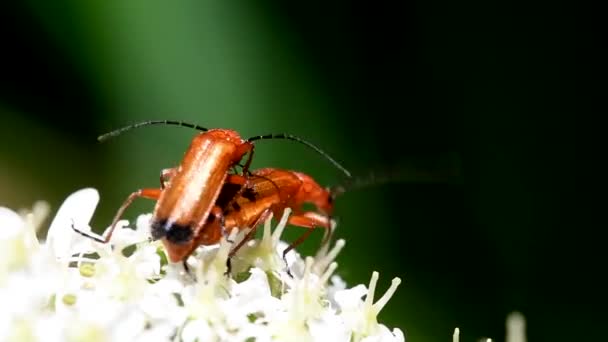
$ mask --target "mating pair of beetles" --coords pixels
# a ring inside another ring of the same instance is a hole
[[[118,210],[106,235],[100,238],[73,228],[76,232],[102,243],[109,242],[117,223],[133,200],[140,197],[157,200],[150,224],[152,239],[162,241],[171,262],[182,262],[187,269],[186,260],[198,246],[216,244],[234,228],[252,227],[252,229],[230,253],[231,258],[253,235],[258,225],[266,220],[271,213],[280,218],[285,208],[292,208],[292,213],[288,221],[292,225],[307,228],[306,232],[284,251],[283,256],[302,242],[318,227],[326,229],[325,241],[331,236],[331,217],[335,192],[320,186],[309,176],[299,172],[270,168],[266,168],[253,171],[249,170],[254,150],[254,141],[266,139],[288,139],[308,146],[326,158],[350,179],[350,173],[332,158],[316,146],[296,136],[285,134],[272,134],[242,139],[236,131],[225,129],[209,129],[180,121],[156,120],[138,123],[102,135],[98,139],[102,141],[131,129],[156,124],[185,126],[203,131],[196,135],[178,167],[161,170],[160,188],[141,189],[132,193]],[[318,211],[304,211],[302,207],[307,203],[313,204]],[[237,166],[241,167],[242,173],[235,172]],[[240,163],[247,154],[244,165]]]

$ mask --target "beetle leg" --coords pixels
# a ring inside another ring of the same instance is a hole
[[[326,226],[321,226],[326,229],[325,232],[324,236],[321,242],[321,247],[319,248],[322,248],[330,243],[332,236],[333,233],[332,228],[333,228],[332,221],[332,216],[327,214],[326,219]]]
[[[231,261],[231,257],[229,256],[226,260],[226,270],[224,274],[224,276],[228,277],[231,273],[232,268]]]
[[[295,226],[307,228],[312,229],[319,227],[324,228],[326,231],[323,238],[321,242],[321,246],[327,244],[331,238],[332,234],[332,221],[330,216],[323,215],[313,212],[306,212],[304,213],[290,216],[288,223]]]
[[[230,174],[227,178],[225,183],[235,184],[240,186],[239,190],[234,194],[230,200],[224,207],[224,209],[231,208],[235,203],[237,198],[241,197],[244,192],[249,188],[251,188],[249,185],[249,178],[239,175],[234,174]],[[224,229],[224,222],[222,222],[222,229]],[[225,231],[222,232],[226,237]],[[223,215],[222,218],[223,220]]]
[[[327,216],[323,215],[313,212],[306,212],[301,214],[291,215],[288,220],[289,224],[300,227],[309,228],[321,227],[327,229],[331,229],[331,223]]]
[[[101,243],[108,243],[110,240],[117,223],[119,221],[127,207],[130,206],[134,199],[140,197],[154,200],[158,200],[160,196],[162,189],[141,189],[136,191],[129,195],[122,205],[118,210],[114,218],[110,227],[106,232],[103,237],[82,231],[76,228],[72,222],[72,229],[76,232],[84,236],[94,240]]]
[[[266,209],[256,220],[251,226],[251,229],[243,238],[230,252],[228,256],[227,263],[226,262],[227,270],[226,275],[230,274],[231,266],[231,260],[239,249],[246,243],[253,237],[257,230],[257,228],[260,224],[268,219],[272,213],[271,209]]]
[[[198,237],[193,245],[194,249],[200,245],[205,245],[219,241],[218,231],[229,243],[233,244],[235,242],[229,239],[229,234],[226,229],[225,224],[225,217],[221,208],[215,205],[210,212],[210,216],[212,219],[207,222],[203,227]],[[226,272],[224,273],[227,277],[231,272],[231,256],[229,255],[226,261]]]
[[[241,175],[235,174],[229,174],[227,177],[225,182],[228,183],[244,186],[248,184],[248,178]]]
[[[252,226],[251,224],[251,229],[245,236],[237,245],[237,246],[233,248],[229,254],[229,258],[233,257],[238,250],[246,243],[251,239],[257,230],[257,227],[268,218],[271,213],[271,209],[266,209],[258,218]]]
[[[160,182],[161,190],[165,188],[170,179],[174,177],[177,172],[177,168],[167,168],[169,169],[165,169],[161,170],[160,177]]]
[[[219,228],[223,237],[230,243],[234,243],[234,241],[230,240],[229,239],[229,233],[226,229],[225,224],[226,223],[224,213],[223,215],[223,210],[219,207],[218,206],[214,206],[211,210],[210,214],[213,215],[214,219],[218,224],[219,222]]]
[[[238,151],[236,152],[242,155],[248,153],[246,162],[242,168],[243,175],[244,174],[250,175],[249,169],[251,164],[254,152],[254,147],[253,143],[249,142],[244,143],[238,147]]]
[[[286,258],[287,253],[301,244],[308,238],[317,227],[324,228],[327,230],[326,234],[323,239],[322,245],[325,244],[331,235],[331,222],[327,216],[322,215],[312,212],[305,212],[307,213],[289,216],[288,223],[295,226],[306,228],[306,232],[299,237],[288,246],[283,252],[282,256],[285,263],[288,266]],[[292,276],[288,267],[286,272],[291,276]]]

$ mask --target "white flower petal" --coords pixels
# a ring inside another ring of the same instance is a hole
[[[314,341],[333,341],[338,342],[343,341],[345,342],[350,341],[351,332],[343,320],[332,312],[326,311],[320,319],[308,321],[308,325],[312,337]]]
[[[21,231],[24,227],[25,223],[20,215],[9,209],[4,207],[0,207],[0,240],[9,238],[13,237]]]
[[[182,341],[186,342],[203,341],[213,341],[218,339],[214,338],[215,334],[213,333],[211,328],[207,322],[201,319],[197,320],[190,321],[186,324],[181,333],[181,337]]]
[[[77,238],[77,233],[71,229],[72,225],[79,229],[88,225],[93,215],[99,201],[99,195],[97,190],[93,188],[85,188],[73,193],[63,202],[49,228],[46,242],[51,248],[55,256],[61,259],[66,259],[71,256],[71,249],[73,241]]]
[[[136,229],[127,228],[128,221],[120,220],[110,242],[103,244],[81,237],[71,229],[72,223],[79,229],[87,227],[99,199],[96,189],[84,189],[69,196],[59,210],[51,226],[46,243],[39,245],[34,233],[44,206],[23,217],[6,208],[0,208],[0,230],[11,240],[21,241],[18,250],[2,249],[0,253],[12,253],[12,258],[0,259],[0,301],[7,310],[0,311],[0,340],[6,340],[8,335],[50,341],[67,341],[90,340],[117,341],[179,340],[188,341],[362,341],[404,341],[400,329],[391,330],[376,322],[376,316],[397,288],[395,283],[375,304],[371,303],[377,275],[373,275],[369,293],[363,284],[347,291],[346,284],[337,276],[331,276],[338,265],[333,261],[345,243],[340,239],[332,249],[320,254],[319,260],[308,257],[305,262],[295,250],[287,254],[288,270],[281,255],[288,245],[278,239],[287,221],[287,215],[283,215],[277,229],[271,234],[270,221],[265,225],[263,241],[251,241],[234,258],[238,276],[233,279],[225,275],[227,257],[234,245],[223,239],[219,246],[201,246],[188,261],[189,273],[179,264],[166,264],[166,257],[159,252],[160,242],[149,242],[149,215],[140,215],[136,221]],[[236,229],[227,240],[235,241]],[[362,300],[366,293],[370,300]],[[134,244],[133,249],[123,249]]]
[[[339,306],[341,310],[350,310],[357,309],[362,303],[362,297],[367,293],[367,289],[364,285],[360,284],[352,288],[335,292],[334,298],[336,302]]]
[[[399,329],[395,329],[391,332],[385,325],[379,325],[379,331],[375,334],[361,339],[361,342],[405,342],[405,338],[403,332]]]

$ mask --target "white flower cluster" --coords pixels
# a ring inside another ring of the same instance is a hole
[[[188,261],[190,274],[180,265],[168,264],[162,245],[149,239],[149,215],[140,215],[134,229],[127,228],[128,222],[120,221],[110,244],[101,244],[75,233],[70,226],[87,227],[99,200],[97,190],[84,188],[68,197],[53,220],[44,243],[38,240],[35,233],[50,210],[45,203],[37,203],[30,212],[18,214],[0,206],[0,341],[367,341],[405,341],[400,329],[391,330],[377,322],[377,315],[393,294],[401,280],[394,278],[388,291],[374,303],[374,294],[378,273],[374,272],[368,289],[362,284],[347,290],[344,282],[333,273],[338,265],[333,261],[345,242],[340,239],[331,251],[323,250],[314,258],[309,257],[304,260],[294,251],[289,253],[287,263],[294,277],[287,274],[285,264],[280,255],[287,245],[279,240],[289,213],[285,214],[271,235],[270,219],[265,226],[262,240],[247,243],[233,259],[232,276],[226,276],[226,260],[232,244],[223,241],[217,246],[202,247]],[[239,241],[235,230],[228,240]]]

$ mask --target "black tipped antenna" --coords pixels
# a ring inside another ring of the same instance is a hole
[[[198,125],[182,121],[166,120],[150,120],[137,123],[123,127],[101,135],[97,139],[102,142],[119,135],[127,131],[145,126],[158,124],[182,126],[195,129],[201,131],[208,131],[209,129]],[[255,136],[246,140],[252,142],[257,140],[276,139],[285,139],[298,142],[312,149],[324,157],[337,168],[345,174],[349,178],[351,178],[351,173],[345,168],[331,157],[325,152],[313,144],[299,137],[288,134],[270,134],[266,135]]]
[[[151,120],[137,123],[120,128],[104,134],[98,137],[98,141],[102,142],[109,139],[117,136],[127,131],[145,126],[159,124],[171,125],[182,126],[202,131],[208,131],[209,129],[198,125],[181,121],[165,120]]]
[[[293,135],[287,134],[269,134],[265,135],[255,136],[247,139],[248,142],[252,142],[257,140],[276,139],[284,139],[294,141],[302,144],[310,148],[325,158],[333,165],[342,172],[349,178],[352,177],[350,172],[325,152],[315,145],[299,137]]]

